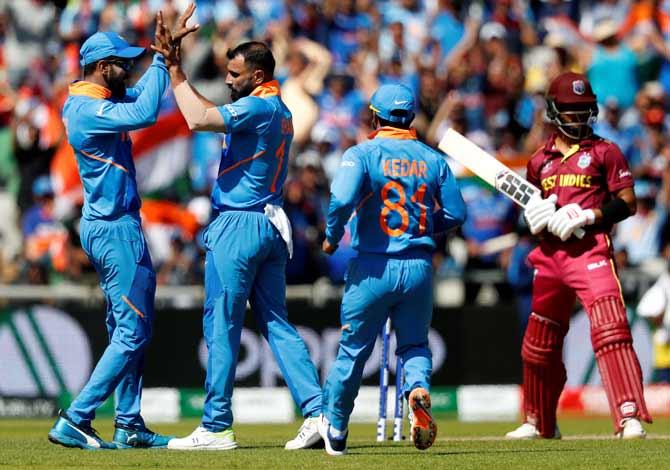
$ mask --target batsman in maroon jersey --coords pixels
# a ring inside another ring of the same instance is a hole
[[[619,283],[614,264],[609,234],[613,225],[634,213],[636,204],[632,175],[618,146],[591,133],[598,112],[596,98],[586,77],[575,73],[564,73],[552,80],[547,95],[547,115],[557,130],[528,162],[527,179],[542,190],[542,196],[531,199],[524,212],[530,231],[540,237],[540,244],[528,257],[535,270],[533,288],[532,311],[522,346],[525,423],[506,435],[510,438],[560,437],[556,423],[556,413],[559,397],[566,381],[566,373],[562,358],[563,343],[576,297],[589,315],[591,340],[610,407],[616,434],[625,438],[642,438],[646,435],[640,421],[652,422],[644,400],[641,369],[635,352]],[[579,227],[586,231],[581,240],[574,233]]]

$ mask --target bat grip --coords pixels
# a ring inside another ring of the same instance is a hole
[[[582,228],[577,228],[573,233],[577,238],[581,239],[583,238],[585,234],[585,230]]]

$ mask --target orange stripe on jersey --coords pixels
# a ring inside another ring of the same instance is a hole
[[[116,167],[121,170],[127,173],[129,172],[126,168],[119,164],[114,162],[110,159],[106,159],[89,153],[82,150],[80,150],[81,153],[87,157]]]
[[[349,221],[353,220],[357,215],[358,212],[367,201],[373,194],[372,190],[371,192],[366,195],[357,206],[351,215],[349,219]]]
[[[280,91],[279,82],[276,80],[271,80],[273,81],[266,82],[258,86],[252,91],[251,96],[265,97],[270,96],[280,96]]]
[[[128,298],[124,295],[120,296],[124,302],[141,318],[144,319],[144,315]]]
[[[265,154],[265,150],[264,150],[255,154],[232,165],[231,166],[224,169],[219,173],[218,177],[220,177],[230,171],[231,171],[236,168],[243,164],[251,161],[258,158],[264,154]]]
[[[381,127],[368,135],[368,139],[373,139],[376,137],[388,138],[406,140],[416,140],[417,136],[416,129],[412,128],[408,129],[402,129],[389,126],[384,126],[386,127]]]
[[[78,81],[73,83],[69,87],[69,95],[74,96],[86,96],[98,99],[109,99],[112,95],[111,90],[95,83],[84,81]]]
[[[273,194],[276,190],[276,184],[283,167],[283,163],[285,154],[285,149],[286,139],[282,139],[281,144],[274,155],[278,158],[278,165],[271,185],[270,190]]]

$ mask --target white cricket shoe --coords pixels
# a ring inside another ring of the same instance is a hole
[[[304,421],[300,428],[296,437],[285,444],[285,450],[291,450],[306,449],[310,448],[322,440],[322,438],[318,430],[318,425],[319,417],[307,417]]]
[[[535,425],[525,422],[515,430],[507,433],[505,436],[508,439],[524,440],[537,439],[541,439],[542,437],[537,429]],[[556,426],[554,435],[551,439],[560,439],[563,438],[557,425]]]
[[[230,428],[223,431],[214,433],[209,431],[202,426],[198,426],[190,435],[183,438],[173,438],[168,443],[167,448],[177,450],[231,450],[238,447],[233,430]]]
[[[646,433],[640,421],[636,418],[628,418],[623,423],[623,430],[619,432],[615,435],[620,439],[646,439]]]

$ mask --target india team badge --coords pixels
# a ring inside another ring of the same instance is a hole
[[[578,167],[582,169],[585,169],[590,165],[591,161],[591,156],[589,153],[585,153],[579,157],[579,159],[577,163]]]

